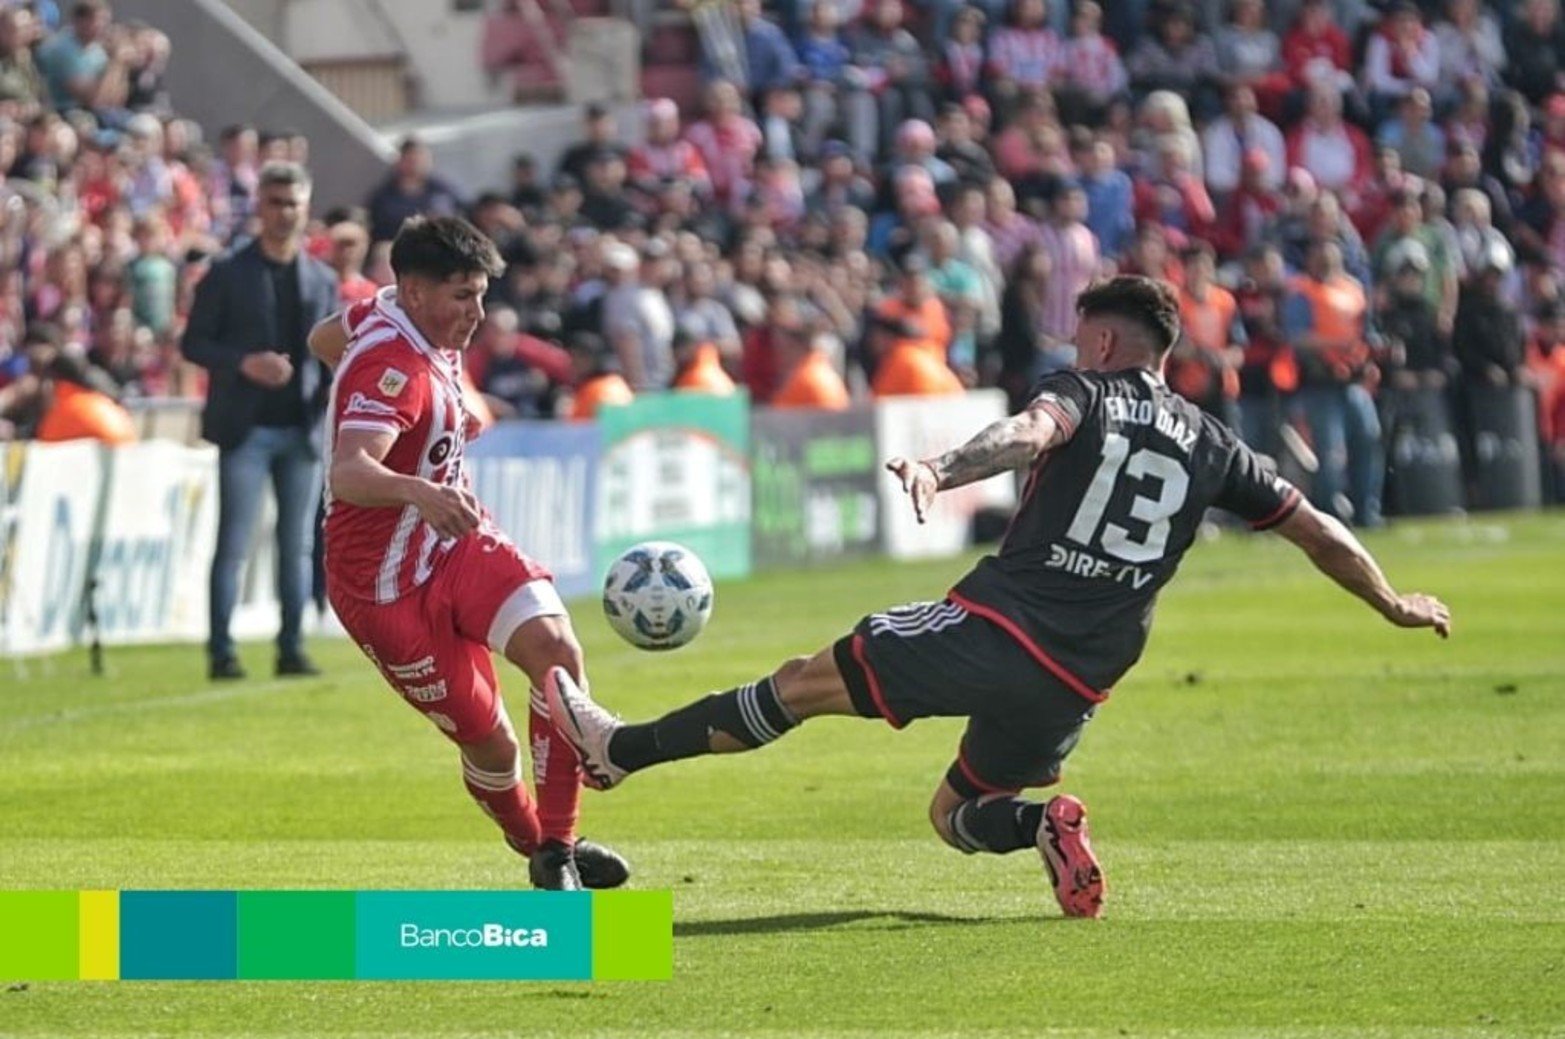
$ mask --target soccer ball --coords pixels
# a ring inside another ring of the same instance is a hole
[[[711,615],[714,594],[711,580],[699,557],[684,547],[668,541],[650,541],[629,548],[609,567],[603,594],[603,607],[610,626],[631,644],[646,650],[671,650],[687,644],[701,632]]]

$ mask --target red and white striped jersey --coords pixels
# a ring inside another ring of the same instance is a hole
[[[463,456],[465,443],[475,426],[463,403],[460,354],[436,349],[419,332],[387,289],[344,310],[343,324],[351,342],[334,378],[330,415],[330,444],[343,429],[386,431],[397,437],[382,463],[392,471],[451,486],[464,486]],[[424,583],[456,541],[441,538],[414,507],[365,507],[332,498],[328,480],[325,566],[335,593],[382,604],[396,601]]]

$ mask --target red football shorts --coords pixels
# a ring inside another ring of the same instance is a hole
[[[567,614],[546,568],[519,551],[506,537],[480,530],[461,538],[424,584],[395,602],[382,605],[338,594],[327,581],[330,601],[346,630],[394,689],[459,745],[487,739],[500,721],[501,701],[490,648],[501,652],[513,631],[535,617]]]

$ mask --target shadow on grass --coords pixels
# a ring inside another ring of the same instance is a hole
[[[1017,918],[951,916],[942,914],[892,911],[856,910],[836,912],[787,914],[726,920],[711,920],[674,923],[673,933],[676,938],[725,935],[764,934],[788,932],[826,930],[851,925],[854,931],[898,931],[930,926],[947,926],[984,925],[1002,922],[1019,922]]]

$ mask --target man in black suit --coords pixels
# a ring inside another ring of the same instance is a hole
[[[314,520],[321,483],[321,421],[329,394],[330,375],[307,351],[307,332],[336,307],[338,282],[331,268],[301,251],[312,185],[308,173],[298,164],[274,161],[261,169],[257,198],[259,237],[217,261],[198,286],[181,350],[186,358],[209,371],[209,390],[202,425],[203,436],[220,449],[219,528],[210,581],[209,664],[212,679],[244,678],[228,628],[268,476],[277,499],[277,585],[282,615],[276,670],[279,675],[310,675],[318,672],[301,647],[301,620],[309,589]]]

